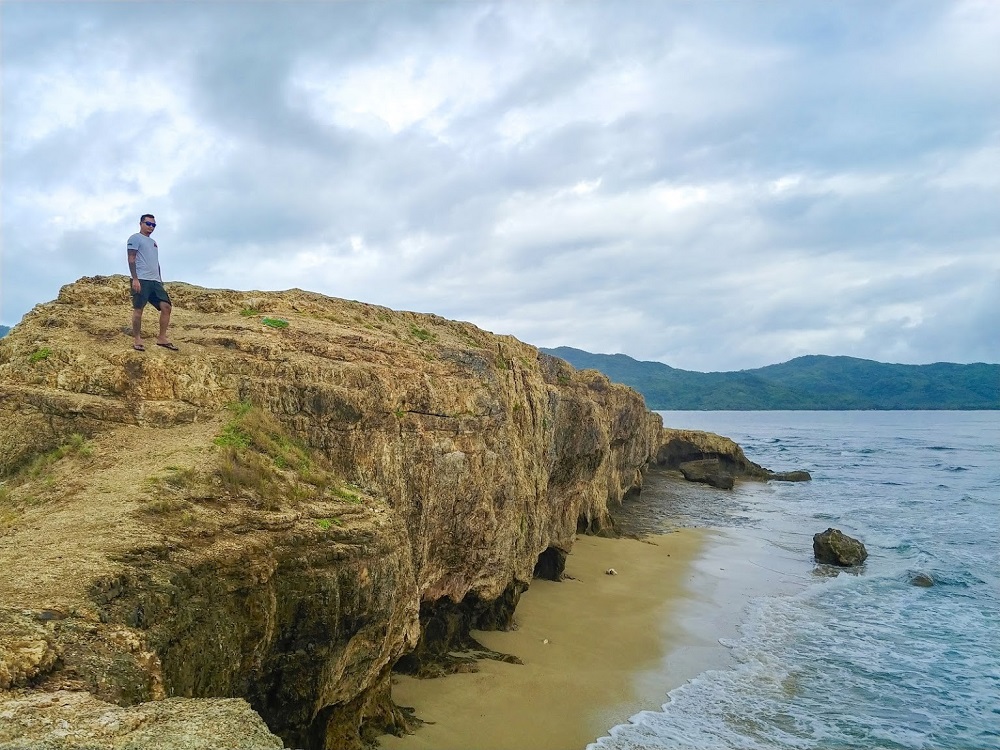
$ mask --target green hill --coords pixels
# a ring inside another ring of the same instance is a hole
[[[0,325],[0,338],[4,337],[9,331],[10,327],[2,325]]]
[[[970,364],[937,363],[928,365],[899,365],[841,356],[803,356],[784,363],[750,370],[705,373],[676,369],[662,363],[639,361],[625,355],[594,354],[569,347],[542,350],[565,360],[578,369],[597,369],[615,381],[628,385],[642,393],[649,408],[660,410],[929,410],[967,410],[1000,409],[1000,364]]]

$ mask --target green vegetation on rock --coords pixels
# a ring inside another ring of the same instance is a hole
[[[625,355],[594,354],[568,347],[541,350],[565,360],[578,369],[594,369],[640,392],[652,410],[979,410],[1000,409],[1000,364],[966,364],[938,363],[926,365],[889,364],[843,356],[802,356],[784,363],[744,371],[704,373],[677,369],[658,362],[638,361]]]
[[[222,449],[215,475],[229,494],[253,496],[266,507],[276,506],[280,498],[295,500],[311,496],[322,496],[329,491],[339,499],[354,503],[361,502],[361,496],[344,487],[339,479],[327,466],[322,456],[288,434],[285,428],[269,413],[244,402],[229,405],[233,418],[225,424],[214,442]]]
[[[419,327],[415,325],[410,325],[410,333],[416,338],[421,341],[433,341],[437,339],[437,335],[424,328]]]
[[[64,442],[48,451],[37,453],[23,463],[10,467],[9,473],[15,477],[36,478],[45,473],[51,466],[65,457],[74,456],[89,458],[92,454],[92,450],[85,436],[78,433],[72,433],[66,437]]]

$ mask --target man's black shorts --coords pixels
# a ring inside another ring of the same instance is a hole
[[[143,308],[147,303],[159,310],[162,302],[172,305],[169,297],[161,281],[140,279],[140,291],[137,293],[132,290],[132,303],[134,309],[139,310]]]

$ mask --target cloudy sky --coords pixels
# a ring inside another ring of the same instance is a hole
[[[466,321],[541,346],[566,345],[704,371],[754,368],[811,353],[854,356],[889,362],[1000,362],[1000,3],[993,0],[653,0],[329,2],[4,2],[2,13],[2,239],[0,323],[14,325],[33,305],[56,298],[60,286],[87,275],[126,273],[125,244],[143,212],[155,213],[164,279],[232,289],[303,289]]]

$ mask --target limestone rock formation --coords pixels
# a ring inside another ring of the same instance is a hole
[[[690,481],[700,482],[724,489],[732,489],[737,479],[788,481],[810,481],[812,476],[806,471],[773,472],[747,459],[739,445],[729,438],[703,431],[664,428],[656,455],[656,464],[661,468],[678,470]]]
[[[868,556],[867,550],[862,542],[854,538],[844,534],[838,529],[829,528],[825,531],[814,535],[813,542],[814,556],[817,562],[845,567],[850,567],[862,564]]]
[[[84,692],[57,690],[53,692],[32,692],[0,693],[0,750],[22,750],[26,748],[86,748],[90,750],[253,750],[279,750],[284,746],[245,701],[238,699],[195,699],[176,698],[147,702],[128,709],[104,702]]]
[[[687,481],[700,482],[721,489],[732,489],[735,484],[735,476],[722,463],[718,457],[713,458],[682,462],[677,466]]]
[[[607,533],[612,525],[608,507],[642,488],[642,471],[659,446],[662,424],[637,394],[593,371],[580,372],[520,341],[435,316],[405,312],[303,292],[238,292],[169,284],[174,310],[171,331],[180,351],[131,349],[126,277],[85,278],[62,289],[57,300],[37,306],[0,343],[0,571],[0,711],[18,720],[53,695],[52,720],[100,738],[123,748],[151,711],[178,737],[199,721],[214,722],[220,699],[244,699],[288,747],[359,749],[380,733],[404,731],[411,719],[391,701],[390,673],[400,662],[417,672],[469,642],[469,629],[509,627],[518,598],[535,574],[558,577],[577,533]],[[238,701],[225,704],[234,718],[244,711]],[[46,738],[22,746],[48,748]],[[179,724],[173,706],[184,706]]]

